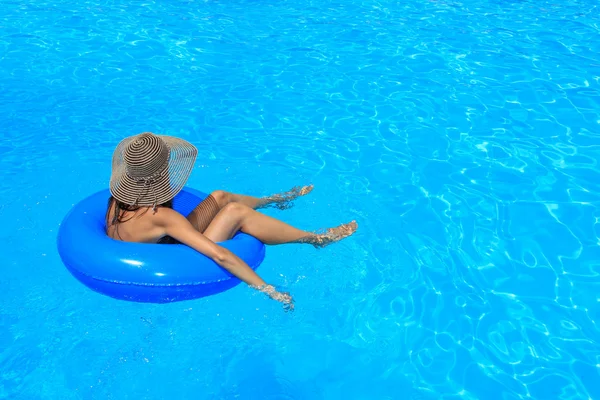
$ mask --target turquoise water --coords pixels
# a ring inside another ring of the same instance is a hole
[[[339,2],[283,1],[47,2],[23,3],[0,0],[0,153],[3,176],[0,185],[1,244],[0,323],[0,399],[522,399],[600,399],[599,291],[600,221],[600,10],[594,1],[359,1]],[[204,191],[219,189],[264,196],[304,184],[315,183],[315,191],[288,210],[265,212],[305,229],[323,228],[356,219],[360,228],[354,237],[322,250],[300,245],[270,247],[259,272],[264,279],[292,293],[297,303],[293,315],[243,285],[209,298],[165,305],[127,303],[93,293],[74,279],[60,262],[54,241],[61,219],[74,203],[107,185],[112,151],[120,138],[145,131],[183,136],[199,147],[199,161],[188,184]]]

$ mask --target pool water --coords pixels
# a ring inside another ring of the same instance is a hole
[[[0,0],[0,215],[2,219],[0,304],[0,399],[589,399],[600,399],[600,245],[600,8],[591,0],[531,1],[464,0],[350,1],[87,1],[21,2]],[[145,131],[175,135],[191,141],[199,148],[198,163],[188,184],[204,191],[219,189],[262,196],[314,182],[315,190],[288,210],[264,212],[304,229],[321,229],[356,219],[360,227],[353,237],[321,250],[305,245],[272,246],[258,271],[264,279],[295,296],[294,314],[243,285],[209,298],[163,305],[122,302],[92,292],[69,275],[56,252],[56,234],[61,220],[75,202],[107,185],[112,151],[121,138]]]

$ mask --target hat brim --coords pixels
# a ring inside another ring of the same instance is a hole
[[[127,174],[126,166],[123,160],[123,153],[126,148],[137,136],[126,138],[121,141],[114,152],[112,166],[112,170],[110,182],[110,192],[115,199],[123,203],[133,206],[154,206],[166,203],[174,198],[184,187],[193,169],[197,154],[197,147],[182,139],[164,135],[156,135],[166,144],[169,150],[168,161],[158,175],[149,180],[135,180]]]

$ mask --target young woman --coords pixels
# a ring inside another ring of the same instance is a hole
[[[132,242],[159,243],[182,243],[209,257],[243,281],[293,309],[293,300],[289,294],[277,292],[272,285],[268,285],[246,264],[237,256],[216,243],[232,238],[238,230],[248,234],[269,245],[289,243],[305,243],[321,248],[352,234],[358,228],[355,221],[329,229],[320,234],[303,231],[255,210],[267,206],[286,208],[295,198],[308,194],[312,189],[312,185],[293,189],[288,192],[263,198],[231,193],[219,190],[213,192],[186,217],[172,209],[172,200],[185,185],[193,168],[198,150],[187,141],[178,138],[145,132],[122,140],[114,151],[110,186],[111,196],[108,203],[106,218],[107,234],[114,239]]]

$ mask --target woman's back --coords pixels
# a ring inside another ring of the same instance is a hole
[[[161,206],[154,209],[151,207],[141,207],[130,210],[124,209],[124,207],[112,198],[110,198],[106,218],[106,232],[108,236],[114,239],[129,242],[155,243],[160,239],[163,234],[162,229],[156,224],[157,220],[156,216],[164,207]]]

